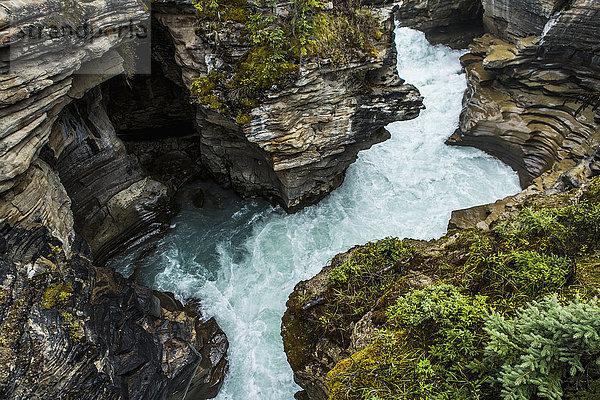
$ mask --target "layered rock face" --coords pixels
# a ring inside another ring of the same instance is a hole
[[[227,366],[227,340],[214,320],[205,321],[194,304],[184,306],[171,295],[155,292],[126,280],[113,271],[93,266],[115,251],[118,246],[161,227],[161,208],[168,200],[168,187],[146,176],[138,161],[127,153],[110,120],[98,85],[125,70],[119,48],[127,40],[126,36],[113,33],[99,35],[93,40],[84,34],[68,33],[86,21],[97,28],[127,27],[148,21],[148,6],[138,1],[32,1],[28,2],[5,2],[0,9],[0,87],[0,304],[0,398],[174,399],[214,397],[222,382]],[[34,41],[27,42],[29,29],[34,29]]]
[[[518,172],[523,187],[530,185],[536,178],[540,188],[547,188],[553,185],[561,174],[592,154],[600,142],[598,119],[590,109],[579,110],[582,104],[578,99],[587,94],[600,91],[596,51],[597,41],[591,32],[600,28],[597,16],[600,8],[597,3],[582,0],[573,2],[568,6],[560,2],[531,1],[527,2],[484,2],[487,27],[504,38],[488,35],[476,41],[471,48],[471,53],[463,57],[462,61],[468,75],[468,87],[459,129],[449,143],[478,147],[508,163]],[[516,12],[514,3],[518,3],[527,13]],[[581,32],[580,37],[571,32]]]
[[[50,1],[44,2],[10,3],[3,20],[2,41],[5,45],[1,51],[7,74],[2,75],[2,97],[0,115],[3,128],[0,149],[2,164],[0,172],[0,195],[6,198],[13,196],[17,186],[30,186],[32,191],[45,191],[44,187],[31,180],[26,172],[50,142],[45,159],[63,172],[61,177],[67,189],[78,224],[95,254],[124,228],[118,221],[119,213],[128,213],[163,191],[157,183],[141,184],[141,171],[128,160],[98,99],[90,102],[88,109],[77,111],[73,108],[62,112],[71,101],[82,98],[87,91],[113,76],[123,72],[123,60],[117,49],[126,40],[126,36],[115,34],[99,35],[95,38],[74,33],[54,34],[52,28],[70,30],[83,25],[83,21],[90,21],[96,27],[115,27],[139,24],[148,19],[148,10],[142,2],[113,2],[99,1],[82,5],[78,2]],[[22,215],[18,218],[14,213],[9,223],[14,226],[36,213],[35,208],[45,205],[31,202],[19,209]],[[61,230],[55,226],[64,226],[63,220],[46,220],[41,222],[53,232]],[[73,235],[63,229],[59,236],[67,250]],[[139,203],[126,193],[138,190],[146,198]],[[89,225],[102,225],[101,231],[85,232]],[[30,33],[33,22],[44,29]],[[109,215],[107,208],[111,199],[113,216]],[[28,40],[30,34],[39,35],[38,40]],[[117,175],[119,182],[111,182]]]
[[[64,109],[53,129],[48,146],[52,155],[52,161],[71,200],[76,229],[90,245],[95,261],[102,264],[106,259],[124,249],[129,241],[135,241],[141,237],[163,229],[167,219],[160,216],[167,214],[169,199],[167,187],[161,183],[145,176],[135,157],[127,154],[124,146],[118,138],[104,109],[99,88],[95,88],[80,101],[75,102]]]
[[[454,48],[465,48],[473,38],[483,34],[482,16],[483,8],[480,0],[460,0],[456,1],[438,0],[409,0],[395,3],[394,7],[395,17],[399,26],[408,26],[423,31],[430,42],[444,44]]]
[[[196,304],[181,305],[171,294],[155,292],[126,280],[113,270],[94,267],[79,246],[82,242],[77,240],[69,259],[61,249],[59,241],[48,235],[45,228],[22,230],[3,225],[0,229],[2,239],[0,253],[0,395],[3,399],[26,398],[137,399],[201,399],[215,397],[227,367],[227,340],[213,319],[204,322]]]
[[[414,118],[422,106],[421,99],[416,89],[400,80],[395,69],[395,55],[390,22],[388,14],[385,38],[378,49],[380,57],[376,59],[349,63],[343,67],[322,66],[307,63],[303,64],[298,81],[275,92],[268,92],[251,114],[252,122],[241,126],[232,119],[206,107],[198,106],[196,120],[200,134],[202,160],[219,182],[230,185],[238,192],[246,196],[261,195],[291,211],[296,210],[319,200],[342,182],[344,171],[356,158],[357,152],[389,137],[382,127],[393,121]],[[248,48],[233,30],[223,29],[209,35],[196,35],[198,24],[191,2],[157,1],[154,5],[156,19],[167,28],[175,44],[177,64],[181,67],[183,84],[188,88],[199,75],[205,75],[217,66],[232,65]],[[363,75],[366,79],[356,79],[356,75]]]
[[[153,52],[154,74],[144,77],[112,78],[124,72],[132,57],[128,39],[120,31],[149,22],[148,3],[127,0],[83,2],[56,0],[6,3],[0,10],[0,89],[0,281],[0,337],[2,398],[46,398],[72,396],[94,399],[201,399],[216,396],[227,368],[227,340],[214,320],[204,321],[195,304],[182,305],[171,295],[152,291],[97,266],[129,244],[164,228],[171,195],[187,180],[209,169],[214,177],[245,195],[261,195],[293,211],[319,200],[342,182],[345,169],[356,159],[357,152],[389,137],[383,126],[392,121],[416,117],[423,104],[417,90],[400,79],[395,70],[395,52],[389,14],[382,13],[387,24],[377,58],[352,62],[341,68],[304,64],[301,78],[280,92],[270,92],[252,114],[252,122],[242,126],[229,118],[188,101],[190,83],[221,61],[219,46],[233,44],[224,40],[218,44],[196,35],[197,19],[190,1],[156,1]],[[84,22],[110,30],[93,39],[78,35],[78,26]],[[43,26],[41,40],[26,41],[32,25],[36,36]],[[240,45],[238,57],[248,48]]]
[[[514,43],[520,39],[530,36],[543,36],[543,40],[540,46],[542,55],[546,58],[555,60],[560,59],[578,63],[600,65],[600,60],[597,45],[597,32],[600,22],[600,13],[597,2],[593,0],[482,0],[485,11],[484,16],[484,23],[487,31],[504,40]]]
[[[449,227],[453,229],[477,227],[485,231],[500,219],[505,219],[549,193],[580,186],[599,174],[600,117],[589,108],[581,110],[581,96],[600,91],[597,65],[598,29],[600,4],[592,1],[483,0],[485,28],[489,33],[475,41],[461,61],[467,73],[468,85],[458,131],[448,140],[451,144],[475,146],[505,161],[518,172],[524,191],[519,194],[491,204],[453,212]],[[372,341],[385,318],[380,312],[389,300],[387,292],[357,311],[351,310],[343,324],[338,320],[331,322],[331,310],[341,305],[327,283],[330,272],[347,261],[358,248],[336,256],[319,274],[307,281],[300,282],[290,296],[282,324],[284,347],[296,381],[304,390],[297,395],[297,399],[325,399],[329,397],[326,374],[341,360],[365,348]],[[456,254],[453,233],[439,240],[425,244],[409,241],[421,253],[390,265],[382,265],[377,273],[364,280],[367,288],[386,274],[405,275],[395,281],[406,292],[432,284],[435,280],[414,270],[415,265],[423,264],[427,257],[423,250],[437,257],[441,254]],[[435,9],[426,8],[400,23],[435,27]],[[459,6],[457,2],[446,2],[445,7]]]

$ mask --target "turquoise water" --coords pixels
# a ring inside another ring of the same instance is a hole
[[[259,200],[243,201],[215,187],[208,188],[204,210],[196,210],[187,199],[193,191],[193,186],[182,193],[183,209],[173,222],[173,230],[158,242],[157,248],[135,266],[137,280],[160,290],[173,291],[183,298],[194,296],[202,299],[206,316],[216,317],[230,340],[230,372],[218,399],[259,399],[288,400],[298,388],[293,381],[292,372],[286,360],[279,331],[286,300],[295,284],[316,274],[332,256],[357,244],[389,236],[431,239],[444,234],[452,210],[495,201],[520,190],[516,174],[507,166],[477,150],[444,146],[444,141],[456,128],[466,82],[458,61],[461,53],[441,46],[431,47],[421,33],[400,27],[396,32],[400,76],[418,87],[425,98],[426,109],[417,120],[394,123],[388,126],[393,138],[359,154],[359,160],[349,168],[344,184],[319,204],[291,216]],[[135,268],[126,256],[112,264],[126,275],[130,275]]]

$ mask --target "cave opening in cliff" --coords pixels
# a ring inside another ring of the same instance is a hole
[[[130,77],[119,75],[109,80],[102,85],[103,96],[106,104],[107,113],[113,124],[119,138],[124,141],[139,141],[162,140],[170,138],[195,135],[196,131],[194,123],[195,115],[194,110],[189,101],[189,96],[182,83],[176,83],[166,77],[165,72],[159,62],[152,59],[152,73],[148,75],[137,74]]]

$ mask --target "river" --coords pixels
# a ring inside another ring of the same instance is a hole
[[[427,107],[417,119],[390,124],[391,139],[360,153],[357,161],[349,168],[343,185],[318,204],[291,215],[260,200],[242,200],[216,187],[206,188],[206,207],[196,210],[188,198],[194,187],[187,188],[182,194],[183,207],[170,232],[160,240],[156,249],[136,264],[138,281],[159,290],[172,291],[182,298],[193,296],[202,298],[205,315],[216,318],[230,340],[230,370],[218,400],[291,400],[297,389],[285,356],[280,335],[280,324],[288,296],[297,282],[312,277],[336,254],[358,244],[390,236],[424,239],[437,238],[444,234],[452,210],[490,202],[520,191],[517,176],[509,167],[478,150],[445,146],[444,141],[456,129],[466,82],[458,60],[462,53],[442,46],[430,46],[421,32],[399,27],[396,31],[399,75],[420,89]],[[127,276],[133,272],[132,253],[113,261],[112,265]]]

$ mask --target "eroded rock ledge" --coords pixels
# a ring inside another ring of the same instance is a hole
[[[320,65],[309,60],[302,65],[299,79],[289,85],[267,93],[251,113],[251,122],[243,125],[237,124],[233,119],[206,106],[197,105],[196,116],[203,164],[210,170],[215,178],[245,196],[262,196],[290,211],[294,211],[318,201],[340,185],[347,167],[356,160],[356,153],[390,137],[383,127],[393,121],[416,118],[422,106],[422,100],[417,90],[400,79],[395,68],[396,54],[393,38],[393,25],[389,11],[381,13],[384,32],[377,48],[378,57],[361,60],[352,60],[339,66],[330,64]],[[162,0],[154,2],[154,18],[167,29],[175,45],[176,61],[182,71],[183,85],[189,88],[200,75],[205,76],[218,66],[229,66],[233,74],[233,64],[250,48],[240,37],[240,27],[226,24],[218,31],[207,34],[197,34],[198,23],[195,10],[190,2]]]
[[[85,243],[76,240],[71,257],[67,258],[58,240],[50,236],[45,228],[22,230],[3,225],[0,229],[0,314],[0,396],[7,399],[20,398],[145,399],[203,399],[216,396],[227,368],[227,339],[213,319],[203,320],[197,303],[191,302],[184,307],[172,294],[156,292],[127,280],[111,269],[94,267],[85,253]]]
[[[54,24],[75,24],[74,16],[101,26],[127,26],[148,21],[148,8],[139,1],[97,1],[91,2],[33,1],[29,2],[5,2],[0,8],[0,127],[0,369],[2,398],[173,399],[214,397],[222,384],[227,367],[227,339],[214,320],[205,320],[199,311],[199,304],[191,302],[184,306],[170,294],[154,292],[125,279],[113,271],[96,266],[130,240],[135,240],[164,227],[163,211],[173,188],[149,177],[137,159],[128,154],[111,121],[99,85],[124,71],[124,61],[118,51],[127,39],[118,35],[106,35],[93,40],[72,35],[40,41],[28,47],[8,46],[34,23],[49,29]],[[94,74],[85,73],[91,67]]]
[[[486,27],[493,33],[476,40],[470,47],[471,52],[461,59],[468,75],[468,87],[458,130],[448,143],[477,147],[501,159],[517,171],[524,188],[535,182],[538,187],[546,189],[553,185],[561,174],[584,159],[591,156],[600,143],[599,119],[590,108],[579,111],[581,104],[576,98],[586,94],[600,91],[599,69],[600,65],[597,55],[597,37],[593,34],[600,28],[598,14],[600,9],[595,1],[579,0],[567,3],[556,1],[516,0],[501,2],[484,1]],[[525,13],[511,12],[522,7],[529,11]]]

